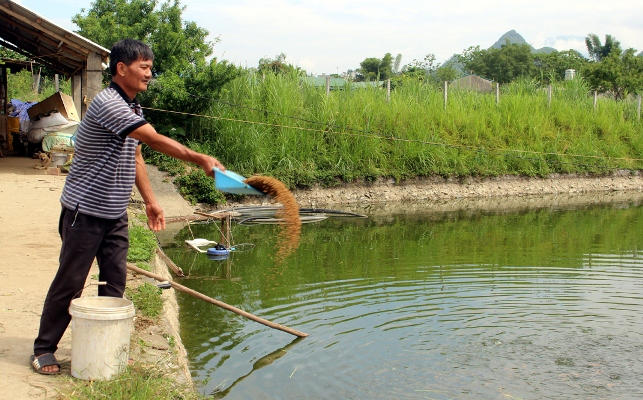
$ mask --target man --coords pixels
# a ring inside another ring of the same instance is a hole
[[[128,232],[127,208],[133,184],[136,185],[145,203],[149,227],[156,232],[165,228],[164,212],[154,197],[141,152],[141,142],[167,155],[199,165],[208,175],[213,176],[213,166],[226,170],[216,158],[190,150],[172,139],[159,134],[144,119],[136,95],[146,90],[152,77],[153,53],[147,45],[137,40],[127,39],[118,42],[112,47],[110,58],[111,85],[94,98],[78,129],[74,159],[61,196],[62,209],[59,224],[59,232],[62,239],[59,268],[45,299],[38,336],[34,343],[34,353],[29,360],[35,371],[44,374],[60,373],[60,365],[54,355],[59,342],[71,320],[68,310],[71,300],[81,294],[94,258],[98,261],[100,281],[106,281],[108,285],[98,287],[100,296],[122,297],[125,287],[127,271],[126,264],[129,243]]]

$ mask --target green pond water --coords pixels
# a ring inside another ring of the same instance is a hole
[[[277,225],[246,226],[233,224],[233,236],[239,250],[226,261],[216,261],[187,247],[183,240],[195,238],[220,239],[219,224],[194,224],[181,230],[163,250],[189,277],[176,280],[184,285],[263,318],[310,334],[301,340],[178,292],[182,339],[188,353],[192,374],[202,393],[230,399],[643,399],[643,200],[603,204],[514,210],[459,210],[423,212],[420,206],[411,212],[403,205],[392,211],[370,215],[368,219],[334,218],[303,225],[300,248],[280,265],[272,259],[277,247]]]

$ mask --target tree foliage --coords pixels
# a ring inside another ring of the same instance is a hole
[[[601,44],[600,38],[595,34],[588,34],[585,40],[586,46],[591,59],[594,61],[600,61],[604,58],[609,56],[612,51],[621,51],[620,42],[610,35],[609,34],[605,35],[605,44]]]
[[[605,35],[605,44],[601,44],[600,40],[596,34],[589,34],[586,38],[586,45],[592,61],[588,65],[585,75],[592,89],[610,96],[617,100],[625,99],[630,94],[643,93],[643,58],[636,56],[636,49],[630,48],[623,51],[620,46],[620,42],[610,35]]]
[[[216,58],[207,59],[213,54],[214,42],[207,40],[209,32],[192,21],[184,21],[182,17],[184,9],[179,0],[169,0],[161,4],[156,0],[94,0],[89,9],[84,9],[71,20],[79,27],[77,33],[107,48],[111,48],[116,41],[126,38],[131,38],[141,40],[148,44],[155,54],[153,69],[154,79],[147,91],[139,96],[145,105],[198,114],[206,110],[218,95],[223,85],[239,75],[239,69],[225,61],[218,62]],[[153,118],[156,123],[181,126],[187,119],[166,114],[154,114]]]
[[[425,56],[422,60],[415,59],[410,63],[403,67],[402,72],[404,78],[416,79],[421,81],[425,81],[429,83],[440,84],[445,81],[451,81],[457,78],[460,73],[448,62],[444,64],[437,63],[435,55],[430,53]]]
[[[575,50],[566,50],[564,51],[555,51],[551,53],[539,53],[534,56],[536,69],[537,76],[541,81],[545,81],[549,83],[553,81],[560,81],[565,79],[565,70],[572,69],[581,74],[589,62],[582,54]]]
[[[265,57],[260,59],[258,66],[258,71],[263,74],[270,73],[280,74],[293,73],[301,75],[305,75],[305,71],[286,62],[286,53],[281,53],[274,58]]]
[[[464,64],[466,70],[485,78],[493,80],[500,83],[508,83],[519,77],[530,77],[535,68],[534,59],[531,47],[527,44],[511,44],[507,41],[501,48],[491,48],[487,50],[481,50],[479,46],[471,47],[458,56],[460,62]]]
[[[621,53],[620,49],[612,49],[611,53],[603,57],[600,62],[594,62],[590,64],[586,75],[592,89],[596,90],[600,93],[605,93],[611,95],[614,99],[619,100],[625,99],[630,94],[638,93],[639,94],[643,92],[643,58],[636,56],[636,50],[630,48]]]
[[[371,81],[379,80],[381,81],[389,79],[393,74],[393,58],[391,53],[386,53],[382,59],[374,58],[376,57],[367,58],[359,64],[361,68],[357,69],[358,74],[358,80]]]
[[[402,54],[398,53],[394,61],[392,71],[394,74],[398,74],[400,71],[402,56]]]

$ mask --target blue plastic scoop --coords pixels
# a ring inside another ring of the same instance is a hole
[[[215,167],[213,167],[215,183],[215,188],[221,191],[237,194],[258,195],[265,195],[264,193],[243,182],[246,178],[236,173],[229,170],[223,171]]]

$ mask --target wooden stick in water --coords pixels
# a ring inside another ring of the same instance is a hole
[[[165,263],[175,274],[176,275],[180,277],[184,277],[185,276],[181,268],[176,265],[163,251],[160,247],[157,247],[156,251],[159,256]]]
[[[184,292],[209,303],[213,304],[249,319],[274,329],[280,330],[299,337],[307,337],[308,334],[287,327],[264,319],[230,305],[207,296],[201,293],[169,280],[169,282],[174,289]],[[167,279],[159,275],[146,271],[128,263],[127,268],[137,273],[154,279],[158,281],[167,281]]]

